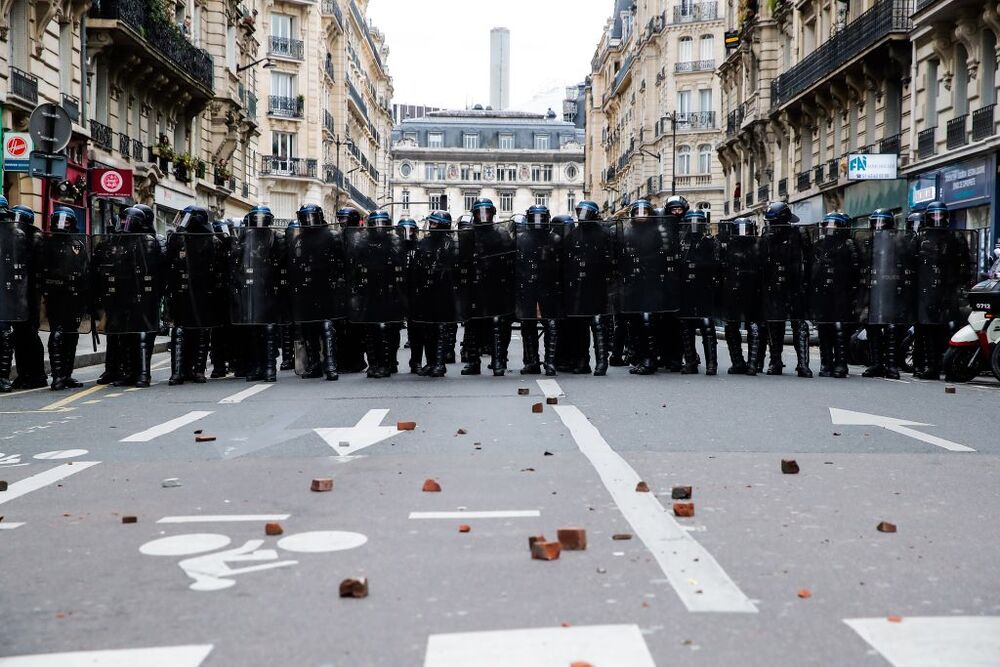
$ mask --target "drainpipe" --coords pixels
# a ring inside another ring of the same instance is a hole
[[[914,145],[917,139],[916,126],[916,113],[917,101],[916,97],[918,70],[917,53],[916,42],[911,40],[910,96],[910,142],[909,153],[911,157],[915,156]]]

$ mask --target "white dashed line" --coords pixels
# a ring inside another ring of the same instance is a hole
[[[536,382],[546,398],[553,397],[564,397],[565,394],[556,380],[548,379],[538,379]]]
[[[193,411],[184,415],[124,438],[119,442],[147,442],[172,432],[186,425],[212,414],[212,411]]]
[[[845,623],[884,657],[886,661],[895,667],[936,667],[944,665],[980,666],[985,667],[1000,664],[1000,617],[978,616],[936,617],[914,617],[906,616],[894,622],[885,617],[844,619]]]
[[[512,510],[510,511],[467,511],[413,512],[409,514],[409,519],[478,519],[501,518],[527,518],[540,516],[540,511],[536,510]]]
[[[264,391],[275,385],[267,383],[263,384],[257,384],[230,396],[220,400],[218,404],[238,404],[246,399]]]
[[[100,463],[96,461],[78,461],[58,466],[10,484],[6,492],[0,492],[0,505],[57,482]]]
[[[250,514],[246,515],[192,515],[170,516],[164,517],[156,522],[159,524],[202,523],[235,522],[258,522],[279,521],[288,519],[290,514]]]

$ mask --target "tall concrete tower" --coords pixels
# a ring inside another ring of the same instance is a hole
[[[491,55],[490,78],[490,105],[496,110],[501,110],[509,108],[510,82],[510,31],[506,28],[499,27],[491,29]]]

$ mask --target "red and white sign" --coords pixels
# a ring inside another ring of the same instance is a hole
[[[19,133],[10,132],[3,135],[3,162],[5,171],[27,172],[30,158],[30,154],[33,149],[33,141],[29,133]]]
[[[6,154],[13,159],[24,159],[28,157],[30,150],[28,142],[24,136],[15,135],[7,138],[6,145]]]
[[[133,172],[129,169],[92,169],[91,174],[91,194],[98,196],[125,197],[131,197],[133,193]]]

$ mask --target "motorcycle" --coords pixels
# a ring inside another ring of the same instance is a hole
[[[996,261],[990,270],[988,279],[977,284],[968,293],[968,303],[972,311],[969,316],[968,324],[953,335],[949,343],[949,348],[945,354],[943,367],[947,381],[968,382],[974,379],[984,370],[990,370],[1000,380],[1000,302],[1000,245],[994,249]]]

